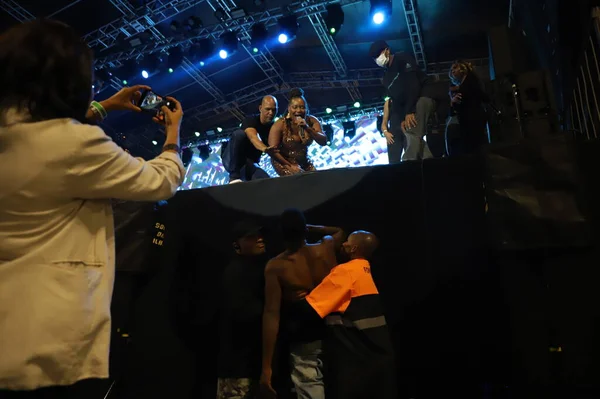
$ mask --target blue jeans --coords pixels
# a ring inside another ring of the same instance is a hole
[[[221,157],[224,168],[230,175],[230,181],[238,179],[246,181],[268,178],[270,177],[267,173],[258,166],[262,153],[253,146],[243,130],[240,129],[233,132],[227,146],[222,152]]]
[[[324,399],[325,395],[323,379],[322,344],[321,340],[312,342],[292,344],[290,352],[291,372],[291,378],[296,390],[298,399]]]

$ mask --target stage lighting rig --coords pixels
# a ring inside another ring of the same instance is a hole
[[[278,20],[279,30],[278,41],[283,44],[293,40],[296,36],[299,27],[296,15],[290,15],[288,16],[282,17]]]
[[[194,16],[190,16],[187,21],[187,25],[192,29],[198,29],[202,27],[203,26],[203,22],[202,21],[199,17]]]
[[[342,125],[344,132],[344,136],[349,138],[350,139],[354,138],[354,137],[356,133],[356,126],[354,121],[350,121],[346,122],[343,122]]]
[[[327,144],[329,145],[332,143],[333,139],[334,132],[333,127],[329,124],[323,126],[323,133],[326,135],[327,139]]]
[[[221,35],[222,43],[222,47],[219,52],[219,56],[223,59],[225,59],[230,55],[237,51],[239,40],[236,31],[229,31],[225,32]]]
[[[257,23],[252,26],[251,31],[251,43],[253,48],[252,51],[257,54],[263,46],[267,43],[268,37],[268,32],[265,24],[261,23]]]
[[[337,34],[340,30],[344,22],[344,12],[341,5],[338,3],[333,4],[329,4],[326,8],[327,13],[324,20],[328,29],[329,34],[333,36]]]
[[[181,65],[182,61],[183,61],[184,55],[182,48],[178,46],[174,47],[173,47],[168,50],[168,58],[166,63],[166,67],[170,70],[174,70]]]
[[[391,17],[392,11],[392,0],[370,0],[371,6],[370,10],[370,14],[372,18],[374,23],[379,25],[385,21],[385,19]]]
[[[195,62],[199,62],[201,66],[210,58],[215,54],[215,47],[214,43],[211,39],[207,38],[199,40],[190,47],[190,59]]]

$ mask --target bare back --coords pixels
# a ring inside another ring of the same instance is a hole
[[[316,244],[307,244],[294,253],[284,252],[273,259],[272,264],[276,270],[281,286],[283,300],[288,301],[294,301],[317,286],[337,263],[334,244],[332,238],[327,236],[324,240]]]

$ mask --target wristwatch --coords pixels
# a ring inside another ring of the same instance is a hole
[[[162,149],[164,151],[162,152],[169,151],[174,151],[178,153],[182,153],[181,152],[180,146],[179,146],[175,144],[166,144],[168,145],[164,145]]]

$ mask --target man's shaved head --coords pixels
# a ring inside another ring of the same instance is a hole
[[[265,124],[270,123],[273,121],[278,111],[278,105],[277,100],[273,95],[268,95],[263,97],[262,101],[259,107],[261,123]]]
[[[368,259],[372,256],[373,252],[379,247],[379,241],[374,234],[363,230],[352,232],[344,245],[344,249],[346,253],[351,259],[355,259],[359,258]]]
[[[262,100],[261,105],[272,104],[277,105],[277,100],[274,96],[270,95],[266,95],[268,96],[264,96]]]

